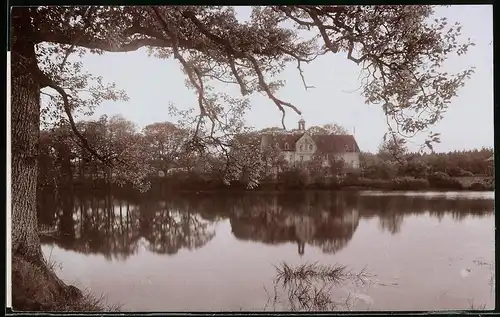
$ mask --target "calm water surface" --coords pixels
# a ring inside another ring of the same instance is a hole
[[[474,307],[494,308],[494,288],[492,281],[494,258],[494,193],[414,193],[353,192],[349,193],[308,192],[288,194],[251,194],[243,195],[193,194],[159,198],[155,197],[114,194],[106,196],[86,193],[66,193],[63,199],[56,199],[47,194],[40,195],[39,220],[43,228],[55,228],[59,235],[42,238],[44,254],[62,264],[58,275],[66,281],[96,293],[106,293],[109,301],[123,303],[123,311],[263,310],[269,298],[276,272],[276,267],[284,262],[290,265],[316,262],[321,265],[342,264],[356,272],[365,268],[369,275],[367,284],[349,283],[336,286],[331,295],[340,299],[350,297],[350,308],[356,310],[422,310],[467,309]]]

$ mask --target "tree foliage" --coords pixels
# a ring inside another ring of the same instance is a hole
[[[322,126],[313,126],[308,129],[308,133],[313,135],[317,134],[326,135],[348,135],[349,133],[347,129],[336,123],[328,123],[330,124],[325,124]]]
[[[61,183],[64,179],[90,181],[95,180],[123,184],[135,179],[152,179],[162,174],[165,180],[170,179],[170,171],[176,170],[178,178],[184,173],[182,180],[183,184],[197,186],[195,182],[211,182],[215,184],[230,184],[234,182],[253,188],[265,184],[287,180],[297,184],[331,184],[340,182],[346,173],[354,172],[347,168],[344,161],[336,157],[313,156],[310,161],[292,164],[286,161],[282,152],[272,144],[266,147],[260,145],[262,133],[254,131],[239,135],[230,140],[228,152],[208,150],[200,154],[187,147],[190,133],[174,123],[166,122],[152,124],[138,132],[132,123],[122,117],[116,116],[110,119],[104,116],[97,120],[76,122],[91,146],[108,156],[121,158],[131,163],[128,169],[110,168],[101,162],[92,159],[87,152],[82,150],[72,136],[71,129],[68,123],[41,132],[39,164],[39,186],[65,185]],[[411,153],[396,147],[399,161],[394,158],[393,154],[385,150],[377,153],[360,153],[360,178],[387,181],[400,178],[400,182],[406,182],[405,178],[426,179],[438,172],[453,177],[480,175],[493,176],[493,166],[488,160],[493,153],[492,149],[480,149],[468,151],[441,153]],[[383,149],[390,149],[394,143],[390,137],[384,144]]]
[[[383,159],[396,162],[404,166],[404,162],[402,160],[403,156],[409,151],[406,145],[406,139],[393,132],[392,133],[384,135],[383,141],[380,145],[378,155],[383,158]]]
[[[367,103],[380,104],[389,118],[395,123],[399,132],[409,134],[424,130],[439,120],[459,88],[472,73],[472,68],[453,75],[442,71],[443,61],[452,54],[464,54],[473,43],[460,40],[460,25],[447,26],[446,18],[434,18],[434,6],[277,6],[253,7],[249,21],[242,22],[237,19],[235,8],[226,6],[100,7],[51,7],[21,8],[13,10],[13,24],[24,24],[22,31],[30,34],[29,40],[37,47],[37,66],[34,70],[43,87],[53,88],[59,95],[52,95],[44,113],[54,111],[59,114],[64,111],[72,123],[72,111],[76,109],[87,112],[105,99],[127,99],[124,93],[83,72],[81,63],[67,58],[71,54],[77,54],[132,51],[147,46],[152,57],[177,59],[187,76],[187,84],[196,92],[199,111],[194,123],[194,137],[200,136],[199,142],[215,143],[212,137],[227,133],[227,123],[222,120],[224,112],[221,102],[233,98],[246,105],[248,95],[257,92],[264,94],[285,114],[285,108],[301,113],[295,105],[276,96],[276,91],[284,84],[277,77],[288,63],[295,62],[307,88],[301,66],[326,53],[345,54],[348,60],[360,65],[366,74],[363,80],[363,94]],[[242,94],[240,98],[231,97],[214,91],[214,82],[233,83],[239,86]],[[71,123],[73,132],[79,135],[75,126]],[[78,138],[84,147],[88,147],[82,138]],[[207,128],[202,134],[199,130],[203,125]]]

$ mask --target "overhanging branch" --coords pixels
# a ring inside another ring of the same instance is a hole
[[[78,129],[75,122],[72,114],[68,96],[64,89],[48,76],[38,69],[37,74],[41,83],[41,87],[49,87],[53,89],[59,93],[62,98],[63,102],[63,107],[69,121],[71,129],[80,142],[79,141],[79,145],[90,153],[105,165],[112,167],[113,165],[111,160],[99,154],[96,150],[91,147],[86,138]],[[121,163],[126,164],[124,161],[118,160]]]

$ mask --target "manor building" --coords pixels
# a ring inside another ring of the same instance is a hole
[[[341,159],[345,162],[345,166],[356,169],[359,168],[360,150],[353,135],[325,135],[311,134],[305,130],[305,120],[301,119],[298,123],[298,130],[292,134],[264,134],[261,138],[261,148],[264,149],[270,146],[279,150],[287,161],[292,164],[300,162],[305,162],[310,160],[314,157],[322,157],[325,167],[329,164],[331,158]]]

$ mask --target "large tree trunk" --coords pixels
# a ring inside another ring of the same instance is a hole
[[[12,213],[11,218],[12,254],[12,275],[13,279],[12,300],[15,309],[23,309],[27,302],[22,300],[26,285],[20,285],[25,282],[22,271],[17,270],[24,261],[43,269],[46,283],[51,285],[43,285],[48,289],[53,289],[62,296],[80,297],[82,293],[74,287],[65,285],[47,266],[44,260],[41,247],[37,222],[37,183],[38,151],[40,128],[40,84],[37,80],[38,69],[35,51],[35,45],[30,15],[31,8],[17,8],[12,10],[11,84],[11,173],[12,177],[11,196]]]
[[[33,44],[23,40],[14,41],[12,51],[11,106],[12,186],[11,190],[12,208],[12,251],[14,255],[19,255],[33,263],[43,259],[38,233],[36,209],[37,167],[38,142],[39,138],[40,98],[40,87],[30,71],[36,64],[36,58]]]

